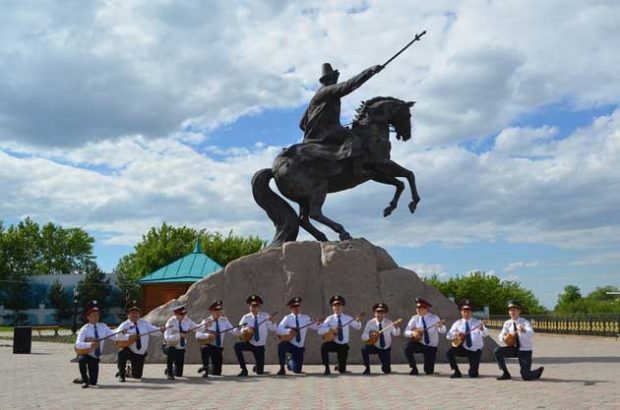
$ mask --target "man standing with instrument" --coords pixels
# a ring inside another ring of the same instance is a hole
[[[309,316],[301,313],[301,307],[302,297],[293,297],[287,304],[291,313],[283,318],[279,324],[276,332],[281,340],[278,346],[278,356],[280,367],[277,375],[285,375],[285,365],[287,352],[291,355],[291,359],[287,365],[290,370],[297,374],[301,373],[304,359],[304,353],[305,349],[304,345],[306,334],[309,327],[317,331],[319,327],[319,322],[315,321]]]
[[[157,327],[146,321],[140,318],[140,306],[136,300],[132,300],[126,306],[127,320],[120,324],[118,330],[126,331],[116,336],[116,341],[117,345],[120,349],[118,352],[118,366],[119,372],[116,374],[120,382],[125,382],[126,376],[132,377],[138,379],[142,378],[144,364],[149,342],[149,335],[156,332],[163,332],[164,328]],[[129,360],[131,364],[131,373],[126,375],[127,363]]]
[[[348,356],[349,347],[348,343],[349,339],[349,326],[359,330],[362,326],[359,320],[361,314],[354,318],[343,313],[344,307],[346,303],[344,297],[337,295],[331,297],[329,302],[332,307],[333,314],[327,317],[321,325],[318,331],[319,335],[323,335],[324,342],[321,346],[321,354],[322,362],[325,367],[324,375],[330,375],[329,362],[329,352],[337,352],[338,365],[337,370],[343,375],[346,371],[346,364]]]
[[[78,354],[78,362],[81,378],[73,380],[75,384],[82,384],[83,389],[97,384],[98,378],[100,357],[105,343],[102,339],[115,335],[105,323],[100,323],[100,311],[97,300],[93,300],[87,304],[84,314],[88,322],[80,329],[76,339],[75,349]]]
[[[447,335],[447,339],[451,341],[452,346],[447,351],[446,355],[453,373],[450,378],[461,378],[462,376],[456,361],[456,356],[467,357],[469,361],[469,377],[474,378],[479,376],[478,370],[483,346],[483,338],[489,335],[489,331],[484,325],[484,323],[472,317],[472,304],[470,300],[464,299],[459,304],[460,311],[462,318],[454,323]]]
[[[244,351],[252,351],[256,363],[254,369],[256,374],[261,375],[264,373],[264,362],[265,348],[268,331],[276,332],[276,326],[272,321],[272,316],[260,310],[264,300],[258,295],[252,295],[245,301],[250,307],[250,312],[243,316],[238,324],[241,326],[240,337],[241,341],[235,344],[234,348],[241,370],[238,376],[243,377],[248,376],[248,372],[245,360],[243,354]]]
[[[391,352],[392,336],[399,336],[401,331],[398,325],[403,320],[399,319],[394,322],[384,317],[390,311],[386,303],[378,303],[372,306],[375,317],[368,321],[361,336],[361,340],[367,343],[361,348],[361,352],[365,369],[363,375],[370,375],[370,354],[377,354],[381,362],[381,367],[384,374],[391,374]]]
[[[501,380],[510,380],[511,376],[507,368],[505,361],[505,357],[517,357],[519,361],[521,377],[525,380],[536,380],[541,377],[544,367],[531,371],[533,342],[534,331],[529,321],[519,316],[523,307],[517,300],[510,300],[507,307],[510,319],[505,322],[499,336],[499,342],[504,346],[499,346],[494,350],[494,354],[499,367],[504,373],[496,379]]]
[[[200,345],[203,366],[201,370],[204,370],[203,378],[208,377],[209,361],[212,361],[212,374],[220,376],[222,371],[223,355],[223,346],[225,333],[234,328],[227,318],[222,316],[223,300],[216,300],[209,308],[211,315],[200,323],[204,330],[196,332],[196,338]]]
[[[421,298],[416,298],[416,314],[410,320],[404,332],[404,336],[410,339],[404,350],[411,369],[410,375],[419,375],[414,356],[414,353],[422,353],[424,360],[424,373],[428,375],[433,374],[435,365],[437,348],[439,341],[439,333],[446,334],[446,327],[443,320],[429,311],[432,306],[429,302]]]
[[[169,318],[165,325],[164,340],[165,344],[161,347],[167,358],[167,364],[165,372],[168,380],[173,380],[177,377],[182,377],[183,374],[184,360],[188,337],[189,330],[196,328],[197,324],[187,317],[186,304],[177,303],[173,308],[173,316]]]

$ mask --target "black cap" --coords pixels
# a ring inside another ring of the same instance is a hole
[[[388,308],[387,304],[383,303],[378,303],[374,305],[373,306],[372,308],[373,312],[380,311],[382,311],[386,313],[389,312],[389,308]]]
[[[257,295],[252,295],[247,298],[246,303],[252,305],[262,305],[263,303],[263,301],[261,297]]]
[[[420,298],[417,298],[415,299],[416,307],[423,307],[430,308],[433,306],[429,302],[424,299]]]
[[[187,312],[186,308],[187,304],[186,303],[176,302],[171,308],[175,314],[186,314]]]
[[[458,305],[460,310],[466,309],[473,310],[473,306],[472,302],[468,299],[464,299],[460,301]]]
[[[208,307],[209,311],[218,311],[222,310],[223,306],[223,301],[221,300],[217,300]]]
[[[125,306],[125,310],[127,313],[133,310],[141,311],[140,305],[139,304],[137,300],[130,300]]]
[[[295,297],[293,298],[287,302],[287,306],[291,307],[300,306],[302,299],[301,297]]]
[[[514,307],[520,310],[522,310],[522,306],[519,301],[515,300],[509,300],[507,303],[507,308],[509,309]]]
[[[322,66],[322,75],[319,80],[320,82],[324,84],[327,79],[331,77],[339,75],[339,71],[332,68],[331,64],[325,62]]]
[[[93,300],[89,302],[88,302],[85,308],[84,314],[87,316],[92,312],[95,311],[100,311],[97,300]]]
[[[344,297],[343,297],[339,295],[334,295],[336,296],[332,296],[329,301],[329,304],[333,306],[335,304],[340,304],[344,306],[346,303]]]

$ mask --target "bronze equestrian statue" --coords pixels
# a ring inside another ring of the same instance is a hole
[[[275,159],[272,167],[257,171],[252,180],[253,198],[266,212],[276,227],[276,233],[270,246],[276,246],[288,241],[296,241],[300,226],[321,242],[328,238],[311,223],[311,219],[328,226],[338,233],[341,240],[352,238],[342,225],[326,217],[321,211],[327,194],[352,188],[370,180],[394,186],[396,190],[392,199],[384,210],[384,216],[389,216],[396,207],[405,185],[397,178],[402,177],[408,180],[412,198],[408,208],[413,214],[420,199],[416,189],[414,173],[391,160],[390,126],[395,131],[397,139],[405,141],[411,139],[411,119],[410,108],[414,105],[414,101],[404,101],[390,97],[376,97],[362,102],[350,129],[340,124],[340,99],[361,86],[425,33],[423,32],[384,64],[371,67],[346,81],[338,83],[339,72],[327,63],[323,64],[322,75],[319,80],[321,84],[311,101],[300,122],[300,127],[304,132],[303,142],[286,148]],[[269,182],[273,178],[281,194],[299,205],[299,216],[286,201],[270,189]]]

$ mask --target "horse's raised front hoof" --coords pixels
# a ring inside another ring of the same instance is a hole
[[[339,236],[340,240],[348,240],[352,239],[351,235],[348,232],[344,231],[346,232],[342,232]]]
[[[390,207],[386,207],[383,212],[383,216],[386,217],[392,214],[392,213],[395,208],[396,207],[388,206]]]
[[[413,201],[409,203],[408,207],[411,213],[414,213],[416,209],[417,203],[418,202]]]

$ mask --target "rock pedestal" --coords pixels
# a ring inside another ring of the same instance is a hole
[[[263,312],[279,312],[274,320],[278,322],[288,311],[285,303],[296,295],[303,298],[302,311],[313,317],[326,317],[332,313],[328,301],[332,295],[339,294],[346,298],[345,312],[353,316],[364,311],[363,324],[373,317],[371,309],[375,303],[382,302],[387,303],[390,309],[388,316],[392,320],[403,318],[403,330],[411,316],[415,314],[415,297],[421,297],[433,304],[433,312],[445,320],[448,327],[459,315],[457,307],[436,289],[422,282],[415,272],[398,266],[385,250],[375,246],[362,238],[339,242],[292,242],[235,260],[220,271],[196,283],[178,300],[188,304],[189,317],[198,323],[209,314],[208,306],[217,299],[224,300],[224,314],[234,326],[248,310],[245,300],[251,294],[259,294],[264,300]],[[305,363],[319,365],[321,339],[315,331],[309,330],[306,339]],[[361,331],[351,329],[349,363],[361,363]],[[171,302],[146,314],[145,319],[162,326],[172,313],[170,309]],[[270,332],[266,347],[266,364],[277,364],[277,337]],[[402,350],[407,341],[402,337],[396,337],[392,349],[392,363],[407,363]],[[164,362],[160,339],[153,338],[149,346],[148,361]],[[224,363],[237,363],[232,346],[239,339],[229,334],[225,337]],[[187,348],[186,363],[200,363],[199,347],[192,334]],[[495,345],[491,338],[486,338],[483,360],[493,360],[492,349]],[[444,362],[448,341],[441,335],[437,360]],[[246,353],[248,362],[253,363],[252,353]],[[376,356],[371,356],[371,363],[378,363]],[[337,362],[333,356],[332,363]]]

